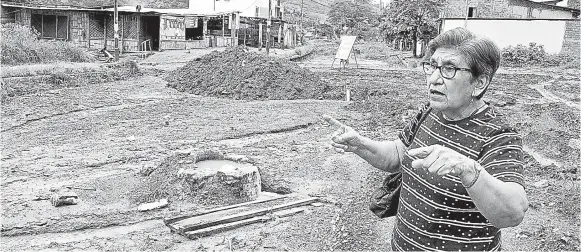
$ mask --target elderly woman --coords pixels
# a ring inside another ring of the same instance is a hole
[[[402,171],[402,185],[392,243],[392,250],[501,250],[501,228],[516,226],[520,224],[528,207],[528,202],[524,188],[521,137],[514,129],[504,123],[500,114],[489,104],[482,99],[499,65],[500,55],[498,47],[487,38],[478,37],[461,27],[440,34],[430,42],[422,67],[427,76],[427,93],[429,102],[421,108],[400,133],[398,140],[378,142],[361,136],[351,128],[327,116],[323,118],[339,128],[332,137],[334,149],[339,152],[353,152],[377,168],[390,172]]]

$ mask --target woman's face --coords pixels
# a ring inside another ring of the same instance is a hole
[[[472,94],[476,85],[476,80],[469,71],[463,70],[457,70],[453,78],[444,78],[441,73],[441,69],[436,69],[432,74],[427,76],[428,92],[430,105],[433,109],[441,111],[450,116],[455,115],[459,115],[470,105],[472,98]],[[429,63],[439,67],[443,66],[468,69],[470,68],[464,56],[454,49],[444,48],[439,48],[434,53],[429,60]]]

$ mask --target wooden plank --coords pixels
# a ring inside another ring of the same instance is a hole
[[[164,223],[167,225],[171,223],[177,222],[186,219],[207,214],[221,211],[236,208],[250,205],[255,204],[272,201],[275,200],[285,198],[288,196],[284,195],[279,195],[279,196],[271,198],[257,200],[226,206],[212,209],[205,211],[204,211],[190,215],[171,218],[164,219]]]
[[[230,223],[223,224],[202,229],[198,230],[190,231],[184,233],[185,236],[190,239],[195,239],[226,231],[238,228],[244,226],[256,223],[265,222],[272,219],[275,217],[280,218],[290,216],[304,211],[304,208],[297,208],[295,209],[285,210],[273,213],[273,216],[260,216],[247,219]]]
[[[217,225],[248,219],[259,216],[276,211],[284,210],[292,208],[309,204],[318,201],[318,198],[310,198],[304,199],[284,204],[252,211],[248,211],[233,215],[223,217],[215,218],[204,218],[204,216],[197,217],[185,219],[168,225],[172,230],[181,233],[205,228]]]
[[[216,219],[222,218],[226,216],[234,215],[244,211],[248,211],[253,209],[247,206],[242,206],[236,208],[228,209],[199,216],[191,217],[192,218]],[[182,232],[178,229],[176,229],[172,223],[167,223],[166,226],[168,226],[172,232],[178,233]]]

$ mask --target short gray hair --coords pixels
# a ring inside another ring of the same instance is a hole
[[[494,42],[487,38],[478,36],[471,32],[463,28],[459,27],[460,28],[455,28],[442,33],[428,43],[425,59],[429,59],[438,48],[451,48],[456,50],[465,56],[474,77],[480,77],[483,73],[489,77],[487,85],[489,84],[500,65],[501,55],[499,47]],[[481,99],[488,87],[480,94],[475,98]]]

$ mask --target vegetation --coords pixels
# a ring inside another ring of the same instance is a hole
[[[353,1],[347,0],[337,0],[332,4],[328,14],[328,22],[333,26],[335,34],[352,35],[356,36],[360,39],[368,40],[373,39],[377,39],[379,36],[380,12],[379,7],[371,4],[369,0],[357,0]]]
[[[328,22],[333,27],[335,34],[343,34],[356,35],[358,38],[366,40],[379,40],[380,38],[393,46],[397,49],[406,50],[412,50],[415,56],[421,56],[416,54],[416,49],[417,41],[421,41],[425,44],[437,35],[437,26],[436,21],[438,17],[440,8],[444,5],[445,0],[419,0],[415,1],[401,0],[392,0],[387,9],[381,9],[377,6],[370,3],[370,0],[338,0],[331,4],[328,16]],[[404,46],[400,47],[398,42],[403,42]]]
[[[574,56],[562,54],[550,54],[545,51],[543,45],[541,45],[531,42],[528,47],[520,44],[516,46],[509,46],[503,49],[501,53],[502,59],[502,64],[505,66],[541,66],[546,67],[561,66],[578,68],[579,64],[579,56]]]
[[[418,0],[414,1],[400,0],[394,0],[390,2],[389,8],[383,12],[382,19],[381,30],[387,41],[402,41],[411,42],[411,49],[415,57],[420,56],[416,54],[416,49],[417,41],[420,40],[425,44],[437,35],[437,26],[436,21],[439,15],[439,10],[444,4],[446,0]]]
[[[29,27],[13,23],[2,24],[1,31],[1,45],[2,51],[1,64],[14,65],[30,63],[45,63],[62,61],[67,62],[88,62],[93,61],[94,57],[85,49],[65,41],[48,41],[38,39],[39,35],[37,31]]]

